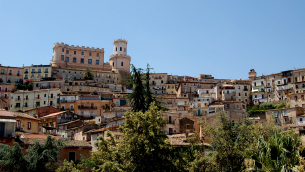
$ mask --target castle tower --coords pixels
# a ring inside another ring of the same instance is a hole
[[[253,80],[253,78],[256,78],[257,74],[253,68],[251,70],[250,68],[249,76],[249,80]]]
[[[118,73],[118,83],[121,83],[120,80],[126,76],[130,76],[130,65],[131,57],[127,55],[127,41],[123,39],[115,39],[113,45],[114,43],[114,51],[112,55],[109,58],[110,65],[112,66],[112,71],[114,71]]]

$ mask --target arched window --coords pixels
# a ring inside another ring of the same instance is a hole
[[[123,62],[121,62],[121,66],[123,66]]]

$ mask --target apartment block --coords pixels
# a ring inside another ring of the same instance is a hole
[[[11,100],[10,105],[11,111],[25,111],[39,107],[47,106],[51,106],[56,107],[57,98],[60,93],[60,89],[44,89],[42,90],[32,90],[34,91],[19,90],[13,93],[11,93]]]
[[[24,71],[23,78],[25,82],[28,78],[29,79],[32,81],[38,81],[43,78],[44,78],[52,77],[52,69],[51,65],[33,65],[33,64],[30,66],[23,66]]]
[[[11,83],[17,85],[19,83],[23,83],[23,72],[24,72],[23,68],[18,67],[2,66],[0,63],[0,83]]]

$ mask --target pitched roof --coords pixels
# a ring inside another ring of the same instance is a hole
[[[66,142],[66,147],[77,147],[88,148],[92,148],[92,147],[89,143],[85,141],[75,140],[71,140]],[[42,139],[26,138],[20,138],[20,139],[23,143],[25,145],[29,145],[27,146],[34,145],[35,141],[37,141],[41,144],[44,144],[46,140],[47,139]]]
[[[62,111],[60,112],[52,113],[48,115],[41,117],[40,116],[41,119],[51,117],[57,116],[57,115],[68,111]]]
[[[36,139],[46,139],[48,135],[42,134],[35,134],[27,133],[23,133],[21,136],[21,138],[25,138]],[[57,136],[49,135],[56,138],[57,139],[62,138],[59,136]]]
[[[86,133],[100,133],[107,130],[113,130],[118,128],[120,126],[113,126],[114,127],[99,128],[101,129],[91,130]]]
[[[15,117],[11,111],[1,110],[0,111],[0,117],[8,117],[15,118]]]
[[[17,112],[12,112],[14,116],[19,117],[31,119],[36,120],[40,120],[36,118],[25,113]]]

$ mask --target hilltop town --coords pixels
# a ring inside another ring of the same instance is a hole
[[[16,138],[20,139],[24,145],[29,146],[36,140],[46,139],[48,134],[58,138],[71,138],[63,152],[58,159],[62,161],[66,159],[80,162],[81,156],[90,157],[90,151],[98,151],[94,143],[100,135],[104,136],[107,130],[111,130],[116,140],[120,140],[122,135],[117,128],[125,123],[125,112],[131,110],[131,103],[126,96],[133,92],[133,88],[126,86],[123,81],[127,77],[131,75],[130,71],[131,57],[127,53],[127,40],[117,38],[113,43],[113,53],[109,58],[109,62],[104,62],[104,48],[99,48],[69,45],[64,43],[55,43],[53,49],[53,56],[49,64],[39,64],[25,65],[21,67],[7,66],[0,65],[0,118],[0,137],[1,143],[12,145]],[[162,130],[169,136],[171,144],[177,147],[191,144],[184,140],[195,131],[203,138],[200,125],[200,120],[210,124],[218,114],[217,109],[222,109],[228,116],[233,123],[241,123],[246,120],[250,121],[254,124],[263,123],[270,117],[285,130],[293,130],[297,135],[305,132],[305,117],[304,113],[305,103],[304,97],[305,93],[305,68],[289,70],[267,75],[259,76],[253,68],[248,71],[249,76],[247,80],[214,78],[211,74],[198,74],[198,78],[186,76],[170,75],[161,71],[149,74],[149,85],[152,93],[164,102],[163,106],[169,110],[160,115],[166,120],[167,124]],[[274,108],[266,109],[250,109],[259,105],[274,106]],[[206,139],[202,142],[208,144],[210,140]],[[87,78],[89,72],[93,78]]]

